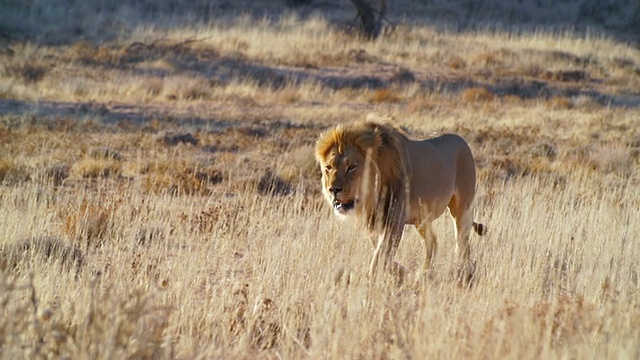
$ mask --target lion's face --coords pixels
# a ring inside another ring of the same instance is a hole
[[[364,122],[346,126],[340,125],[321,135],[316,144],[315,154],[322,171],[323,195],[331,205],[337,215],[347,215],[354,214],[358,216],[364,215],[368,217],[376,211],[381,193],[382,188],[396,185],[402,162],[397,157],[389,156],[398,153],[393,139],[385,133],[379,124],[368,122]]]
[[[340,154],[336,148],[331,150],[323,157],[319,161],[322,172],[323,195],[332,206],[336,215],[346,216],[357,212],[362,198],[362,192],[363,186],[362,181],[366,166],[365,161],[365,157],[357,148],[348,146],[343,148]]]

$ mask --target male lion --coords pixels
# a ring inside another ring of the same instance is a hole
[[[365,121],[347,125],[339,125],[320,136],[315,149],[316,160],[321,166],[324,197],[332,206],[336,215],[343,217],[353,215],[364,221],[370,232],[378,237],[373,257],[369,271],[370,276],[374,275],[380,265],[401,277],[405,274],[403,267],[393,261],[405,224],[414,225],[424,239],[426,247],[424,270],[428,270],[438,245],[430,223],[443,214],[447,206],[454,221],[457,244],[456,250],[460,263],[460,280],[468,283],[474,270],[470,258],[469,236],[472,227],[480,235],[485,234],[485,227],[472,219],[476,180],[474,159],[467,143],[460,136],[448,134],[425,140],[411,140],[401,131],[387,124],[370,121]]]

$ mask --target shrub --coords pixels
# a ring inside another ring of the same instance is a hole
[[[461,97],[464,101],[469,102],[487,102],[493,100],[496,96],[484,87],[473,87],[466,90],[462,92]]]
[[[383,103],[388,102],[393,103],[401,101],[401,97],[395,90],[387,88],[383,88],[375,90],[374,91],[369,100],[369,102],[376,103]]]
[[[122,169],[120,162],[112,160],[97,159],[91,158],[86,158],[73,165],[72,170],[83,178],[97,178],[116,177],[120,176]]]

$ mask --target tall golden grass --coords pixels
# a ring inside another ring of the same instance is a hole
[[[357,229],[336,222],[322,205],[300,193],[276,198],[244,190],[228,198],[157,195],[145,193],[138,184],[112,191],[77,191],[74,196],[83,200],[63,198],[50,187],[31,184],[3,190],[2,199],[3,216],[1,223],[4,253],[19,246],[22,240],[46,235],[66,239],[60,217],[80,209],[89,221],[108,221],[101,232],[85,232],[83,240],[71,243],[85,251],[86,262],[81,270],[63,270],[65,258],[41,253],[36,242],[2,278],[3,357],[66,355],[75,358],[152,357],[242,357],[265,356],[331,358],[383,357],[526,358],[575,356],[636,357],[638,349],[638,271],[639,251],[634,237],[640,232],[637,192],[624,184],[605,188],[588,173],[575,172],[563,187],[534,176],[492,184],[500,195],[480,197],[477,217],[490,225],[490,235],[472,240],[477,272],[471,289],[459,288],[451,275],[453,241],[448,220],[436,222],[441,244],[434,277],[426,281],[418,271],[423,249],[418,237],[408,230],[397,257],[414,275],[400,288],[384,277],[372,281],[364,275],[370,247]],[[59,206],[67,206],[63,214],[54,214]]]
[[[333,27],[325,19],[286,17],[279,22],[241,20],[227,25],[196,24],[171,30],[143,27],[102,43],[78,42],[60,45],[12,44],[12,55],[0,54],[0,358],[518,358],[640,358],[639,236],[640,232],[640,98],[640,51],[609,38],[565,33],[485,31],[454,33],[421,26],[401,27],[375,42],[365,42]],[[321,196],[318,170],[313,158],[313,142],[328,125],[362,118],[370,110],[387,115],[414,136],[456,131],[468,140],[478,161],[477,219],[489,226],[487,237],[471,237],[476,273],[471,288],[460,288],[452,274],[454,239],[449,218],[434,223],[439,242],[433,277],[420,273],[424,248],[417,234],[407,228],[396,259],[408,268],[408,279],[399,287],[391,277],[366,278],[371,243],[355,225],[336,221]]]

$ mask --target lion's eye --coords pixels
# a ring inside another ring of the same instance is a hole
[[[356,170],[357,166],[355,165],[350,165],[349,167],[348,165],[347,172],[350,173]]]
[[[332,166],[330,165],[326,165],[325,168],[326,171],[330,171],[332,170]]]

